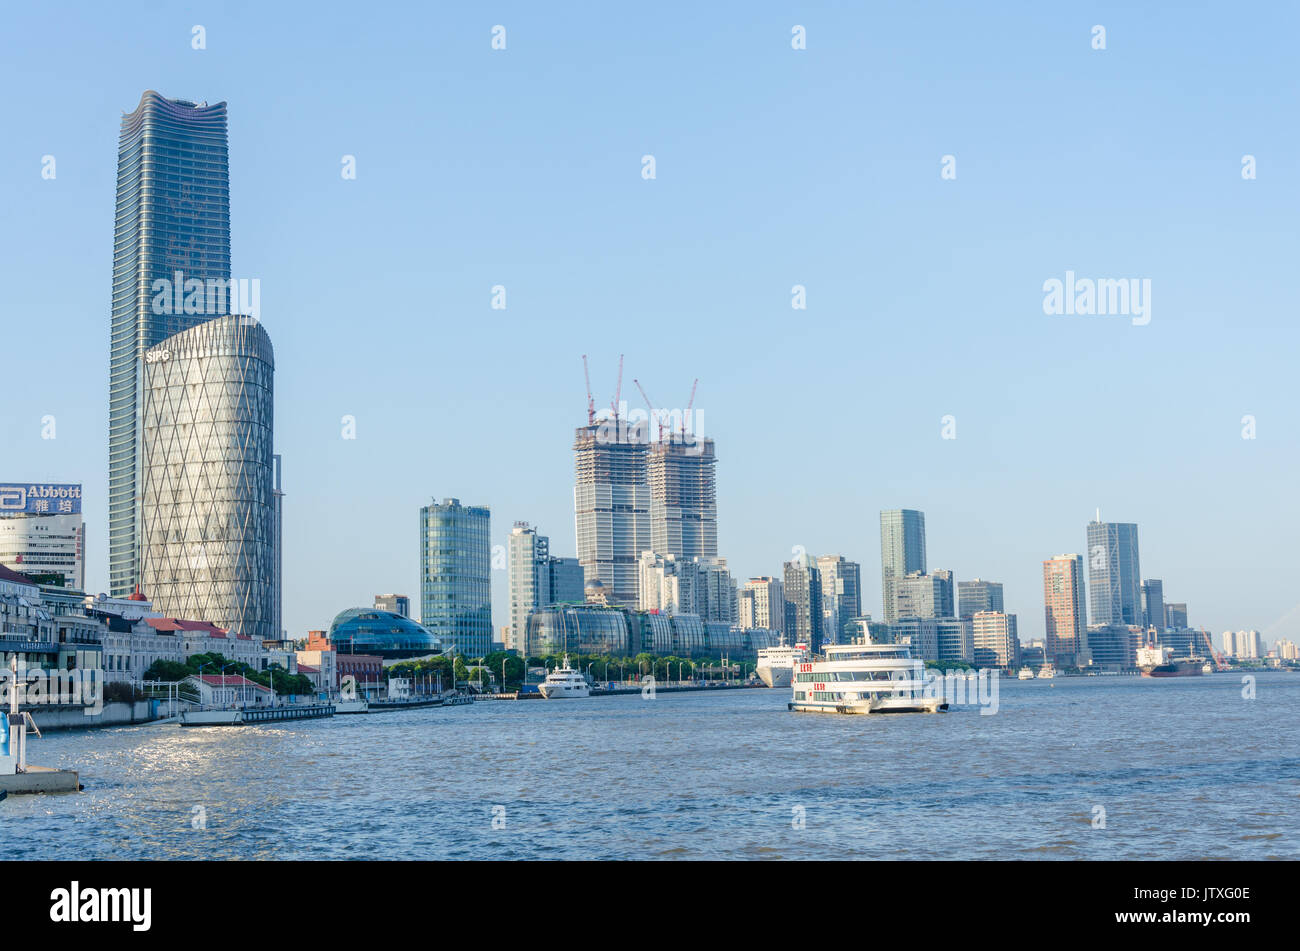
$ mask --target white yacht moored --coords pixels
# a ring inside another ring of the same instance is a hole
[[[792,647],[787,645],[783,634],[779,646],[763,648],[757,652],[757,663],[755,672],[762,682],[769,687],[782,688],[788,687],[792,684],[795,664],[809,660],[809,653],[806,644],[798,643]]]
[[[1031,680],[1035,679],[1034,671],[1028,667],[1023,667],[1019,669],[1018,678],[1020,680]]]
[[[566,652],[562,665],[549,673],[544,681],[538,685],[538,690],[545,699],[583,698],[590,696],[590,686],[580,671],[569,667],[569,659]]]
[[[948,706],[941,696],[926,696],[923,662],[912,659],[908,646],[891,644],[827,645],[824,658],[813,658],[797,664],[793,685],[793,697],[787,708],[791,711],[850,714],[891,713],[932,713],[947,710]]]
[[[1056,673],[1054,668],[1051,664],[1047,664],[1038,670],[1037,677],[1040,679],[1053,679]]]

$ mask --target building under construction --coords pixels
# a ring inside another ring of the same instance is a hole
[[[647,444],[642,427],[628,430],[617,418],[589,424],[575,431],[575,482],[574,497],[577,552],[587,585],[600,580],[610,604],[635,609],[638,603],[639,559],[641,552],[652,548],[649,519],[650,495],[647,479]]]
[[[696,558],[711,559],[718,557],[716,494],[716,458],[713,440],[674,433],[650,446],[647,471],[649,487],[651,544],[654,552],[661,555],[671,555],[680,561]]]

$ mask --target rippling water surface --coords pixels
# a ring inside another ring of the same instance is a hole
[[[1195,859],[1300,858],[1296,816],[1300,801],[1300,674],[1258,674],[1256,700],[1243,699],[1239,675],[1164,680],[1110,677],[1001,682],[999,713],[985,717],[974,707],[936,716],[824,716],[786,713],[787,689],[593,698],[575,701],[494,702],[257,727],[184,729],[171,725],[51,733],[31,744],[33,762],[79,769],[86,790],[76,795],[10,797],[0,805],[0,858],[432,859],[437,858],[860,858]],[[1105,828],[1092,827],[1097,805],[1105,809]],[[207,828],[193,828],[201,806]]]

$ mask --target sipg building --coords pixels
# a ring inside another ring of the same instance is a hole
[[[270,338],[256,318],[232,315],[213,319],[177,333],[144,352],[142,382],[142,433],[140,585],[161,615],[205,620],[256,639],[277,639],[277,518],[272,447],[274,358]]]

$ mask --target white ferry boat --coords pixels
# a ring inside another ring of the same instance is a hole
[[[823,658],[813,658],[797,663],[793,686],[793,697],[787,708],[791,711],[852,714],[922,712],[931,713],[948,709],[941,696],[927,697],[924,693],[924,663],[911,658],[909,649],[906,645],[884,644],[826,646]]]
[[[544,681],[538,685],[538,691],[547,699],[581,698],[590,697],[590,686],[579,670],[569,667],[569,656],[565,653],[562,665],[549,673]]]
[[[1038,671],[1037,676],[1040,679],[1053,679],[1056,673],[1054,667],[1050,664],[1045,665]]]
[[[799,642],[792,647],[787,645],[783,634],[779,646],[763,648],[757,652],[757,663],[755,672],[762,682],[769,687],[778,688],[786,688],[792,685],[795,665],[809,660],[808,646]]]
[[[1019,670],[1018,677],[1019,680],[1031,680],[1035,678],[1035,675],[1032,669],[1028,667],[1023,667]]]

